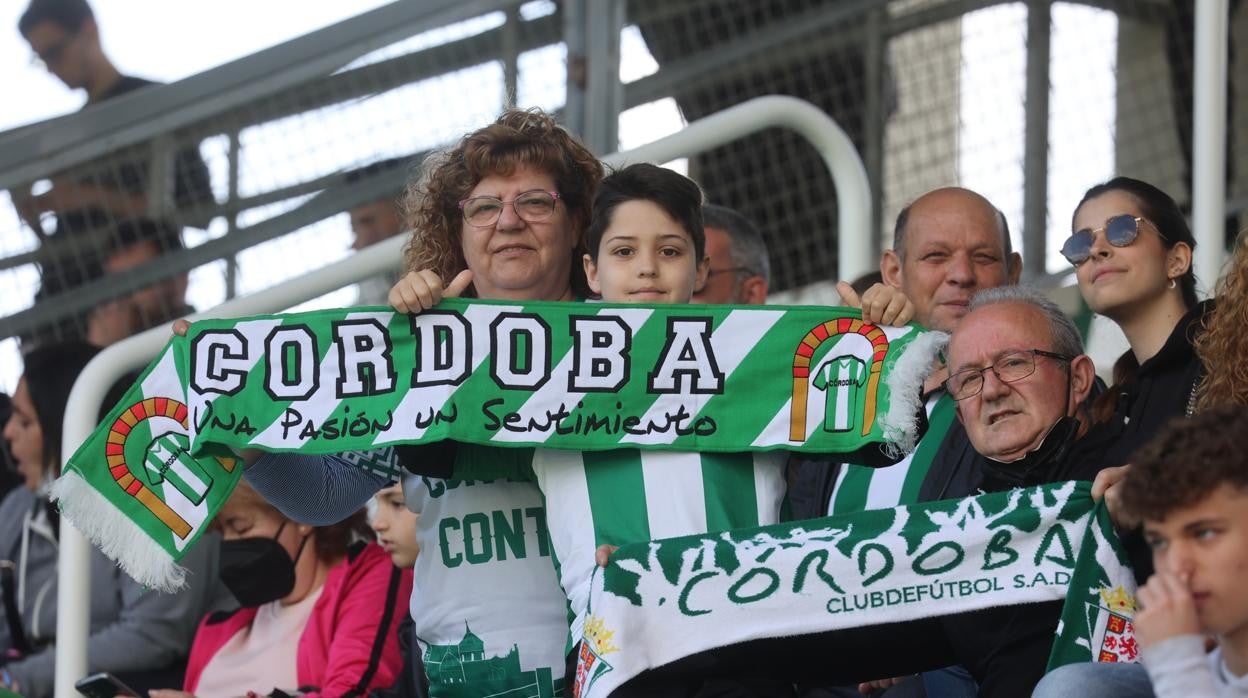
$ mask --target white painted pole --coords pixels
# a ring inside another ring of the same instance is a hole
[[[65,521],[61,530],[58,564],[58,599],[55,686],[55,698],[79,698],[73,683],[86,675],[90,609],[90,543]],[[276,312],[368,277],[401,266],[401,248],[407,236],[396,236],[369,247],[335,264],[309,273],[251,295],[237,298],[191,318],[225,317]],[[85,368],[75,383],[67,402],[62,443],[62,455],[68,459],[89,436],[96,425],[103,397],[116,380],[151,361],[170,338],[170,328],[164,325],[123,340],[103,350]]]
[[[1229,0],[1197,0],[1195,26],[1192,214],[1193,232],[1196,239],[1195,272],[1208,292],[1212,293],[1225,258],[1225,184],[1227,131],[1226,112],[1228,57]]]

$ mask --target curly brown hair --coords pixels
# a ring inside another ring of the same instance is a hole
[[[1248,405],[1248,342],[1244,330],[1248,323],[1248,230],[1239,235],[1231,264],[1219,282],[1214,309],[1203,320],[1203,333],[1199,334],[1194,343],[1195,349],[1203,365],[1205,376],[1197,389],[1197,410],[1203,410],[1222,405]]]
[[[1217,407],[1189,418],[1174,418],[1136,454],[1133,465],[1122,486],[1122,505],[1130,515],[1149,520],[1159,520],[1173,511],[1196,503],[1225,483],[1239,489],[1248,489],[1248,469],[1243,467],[1240,438],[1248,431],[1248,408],[1233,405]]]
[[[467,134],[452,148],[429,156],[422,167],[424,174],[419,181],[409,185],[402,198],[403,210],[412,234],[404,250],[406,268],[410,271],[433,268],[446,282],[466,267],[461,238],[463,219],[458,205],[483,178],[492,175],[509,175],[519,168],[527,166],[551,175],[569,214],[577,240],[570,269],[572,290],[582,297],[589,294],[581,257],[586,250],[584,236],[590,220],[592,202],[603,175],[603,165],[587,148],[543,111],[535,109],[507,109],[492,124]]]

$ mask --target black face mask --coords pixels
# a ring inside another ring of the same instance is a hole
[[[980,487],[986,491],[997,491],[1019,487],[1028,487],[1062,480],[1067,464],[1067,457],[1079,434],[1080,422],[1076,417],[1062,417],[1055,422],[1043,439],[1039,447],[1017,460],[1007,463],[984,457],[984,477]],[[1066,396],[1071,394],[1073,367],[1067,366]]]
[[[981,487],[987,491],[996,491],[1018,487],[1026,487],[1058,481],[1065,466],[1068,454],[1079,433],[1080,421],[1073,417],[1064,417],[1058,420],[1038,448],[1016,461],[1004,463],[983,457],[985,477]]]
[[[304,538],[293,561],[282,545],[276,540],[286,525],[284,521],[273,538],[244,538],[236,540],[222,541],[220,551],[220,565],[219,578],[244,608],[257,607],[283,598],[291,593],[295,584],[295,565],[309,537]]]

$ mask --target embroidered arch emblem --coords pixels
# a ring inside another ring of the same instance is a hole
[[[142,504],[177,536],[184,539],[192,533],[192,526],[176,512],[150,487],[133,474],[127,459],[126,446],[136,426],[148,419],[159,417],[171,419],[182,426],[184,430],[188,428],[188,409],[184,404],[174,399],[161,397],[145,399],[132,405],[120,414],[114,422],[107,437],[105,449],[107,464],[117,485]],[[146,444],[142,454],[143,463],[137,467],[144,472],[153,471],[152,480],[162,481],[171,464],[196,467],[185,451],[189,441],[184,434],[175,431],[160,435]],[[196,482],[203,487],[189,489],[185,481],[199,478],[183,478],[179,480],[169,477],[175,486],[194,503],[201,503],[209,485],[205,482]],[[232,458],[216,457],[217,462],[228,472],[232,472],[236,462]]]
[[[874,425],[877,410],[879,385],[881,379],[883,362],[889,347],[889,341],[884,331],[876,325],[852,318],[840,318],[817,325],[807,333],[799,343],[794,353],[792,368],[793,385],[790,415],[790,441],[801,442],[806,441],[806,431],[809,385],[812,360],[817,349],[823,344],[849,334],[856,334],[868,340],[872,346],[872,355],[869,370],[861,432],[863,436],[869,435]]]

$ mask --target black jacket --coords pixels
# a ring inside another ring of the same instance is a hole
[[[1156,434],[1164,424],[1174,418],[1189,415],[1194,404],[1194,391],[1203,375],[1203,368],[1192,344],[1200,330],[1202,317],[1213,309],[1213,300],[1207,300],[1194,307],[1180,320],[1159,352],[1140,366],[1135,379],[1123,386],[1114,387],[1119,393],[1115,412],[1108,421],[1096,424],[1087,437],[1103,444],[1106,466],[1115,466],[1129,463],[1136,450]]]

